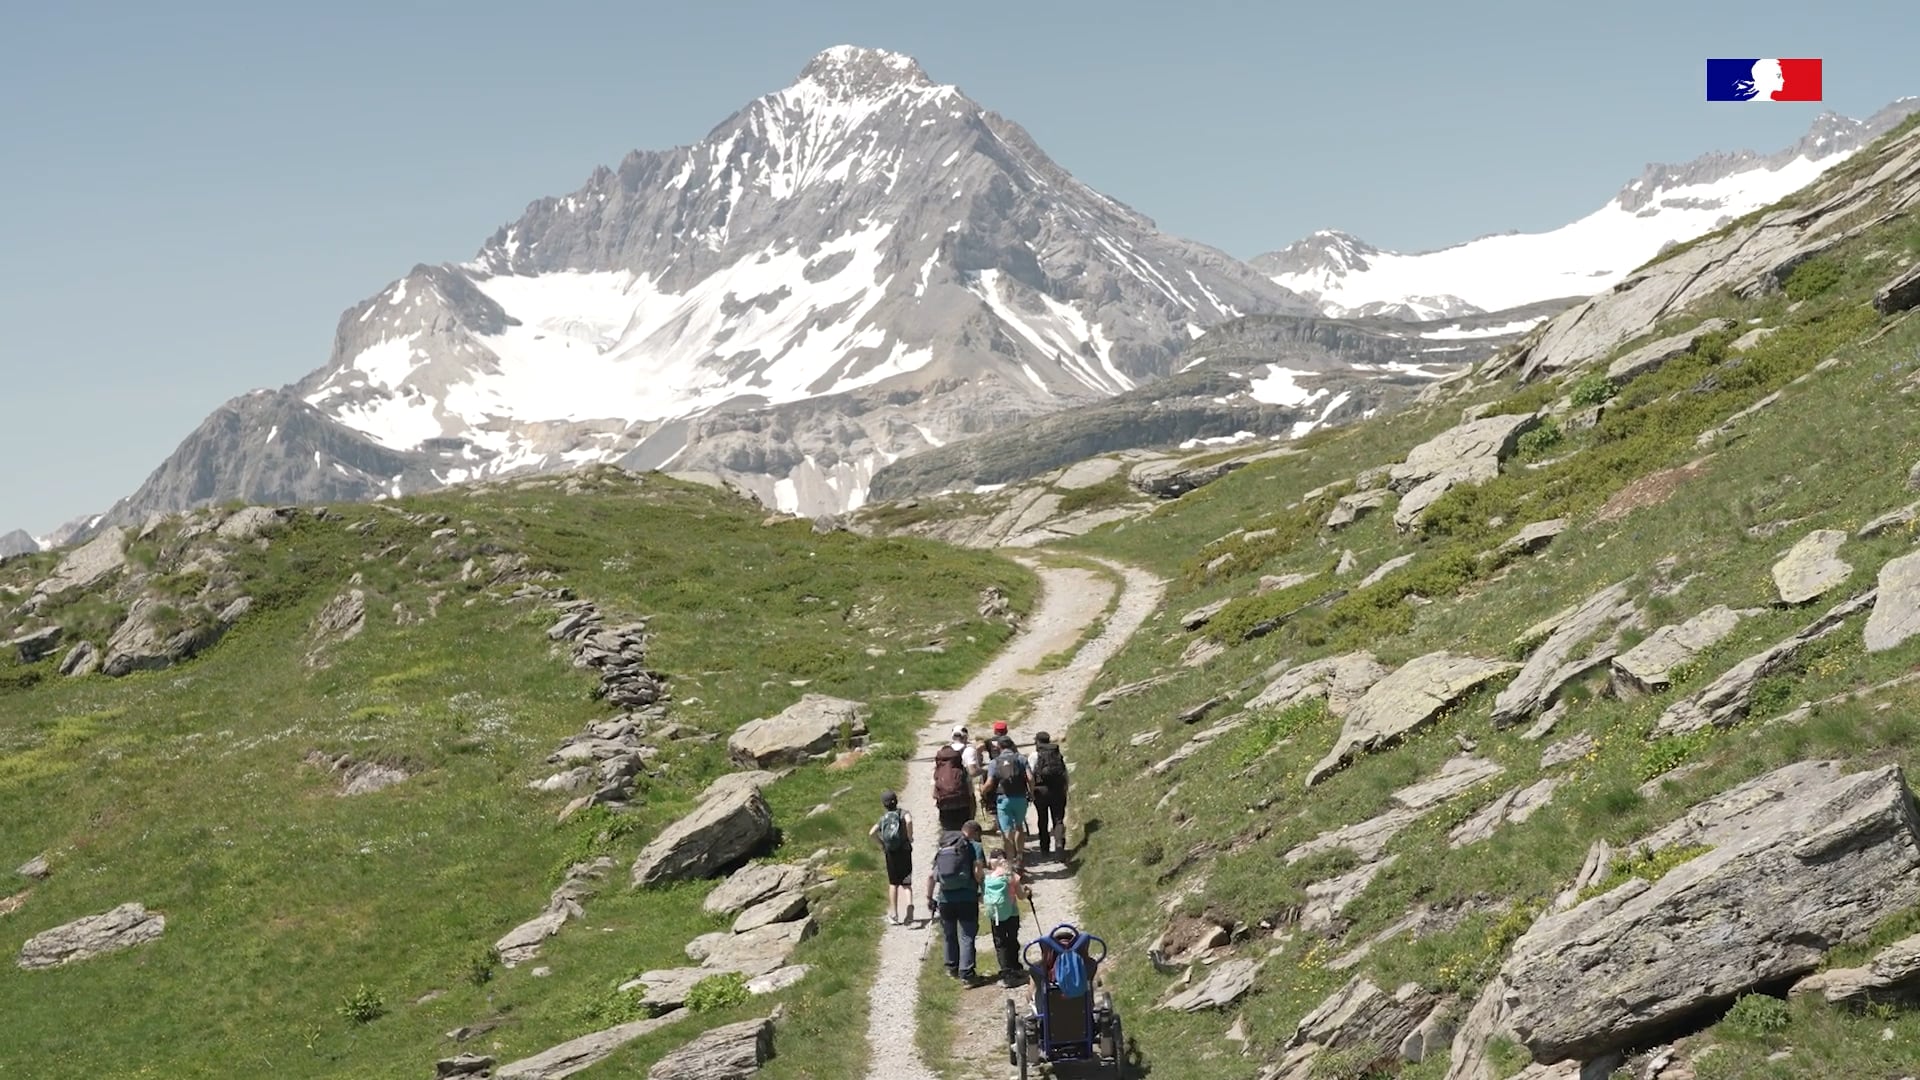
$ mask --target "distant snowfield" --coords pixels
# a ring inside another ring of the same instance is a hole
[[[1275,283],[1316,298],[1327,314],[1336,316],[1369,303],[1451,294],[1489,312],[1557,298],[1592,295],[1607,290],[1650,259],[1668,242],[1683,242],[1716,229],[1723,220],[1740,217],[1795,192],[1852,155],[1841,152],[1816,161],[1801,156],[1774,170],[1760,168],[1734,174],[1714,183],[1664,188],[1653,202],[1638,211],[1624,210],[1617,199],[1586,217],[1549,232],[1487,237],[1438,251],[1412,255],[1388,252],[1366,255],[1367,269],[1341,270],[1321,269],[1272,275]]]

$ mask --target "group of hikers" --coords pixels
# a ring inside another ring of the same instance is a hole
[[[973,742],[965,725],[956,728],[934,756],[933,793],[941,830],[930,872],[925,879],[925,898],[930,918],[939,918],[944,935],[946,974],[973,986],[992,981],[977,975],[975,942],[984,910],[999,964],[999,981],[1014,987],[1022,981],[1019,903],[1032,900],[1030,885],[1024,879],[1029,814],[1036,816],[1038,856],[1065,855],[1068,848],[1065,821],[1069,777],[1060,746],[1044,731],[1034,734],[1032,759],[1023,754],[1004,721],[996,721],[991,735]],[[882,796],[883,815],[869,831],[885,855],[890,922],[900,924],[913,922],[913,820],[891,790]],[[987,852],[978,815],[985,809],[1002,842]]]

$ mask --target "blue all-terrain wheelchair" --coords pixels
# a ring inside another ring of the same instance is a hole
[[[1094,989],[1099,966],[1106,954],[1105,942],[1069,924],[1060,924],[1045,936],[1028,942],[1023,953],[1033,993],[1024,1010],[1012,995],[1006,999],[1006,1029],[1010,1064],[1018,1067],[1018,1075],[1025,1080],[1031,1069],[1066,1064],[1116,1078],[1125,1077],[1126,1048],[1122,1023],[1107,991]],[[1060,957],[1069,953],[1077,954],[1084,974],[1083,984],[1063,989],[1058,974]]]

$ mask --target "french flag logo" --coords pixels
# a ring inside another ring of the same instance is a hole
[[[1801,58],[1757,58],[1753,59],[1707,59],[1707,101],[1822,101],[1822,60]]]

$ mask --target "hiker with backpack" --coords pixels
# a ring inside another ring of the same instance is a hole
[[[1064,825],[1069,781],[1067,767],[1059,744],[1053,742],[1048,732],[1042,731],[1035,734],[1034,760],[1032,780],[1032,801],[1037,817],[1038,850],[1043,856],[1050,852],[1052,839],[1057,838],[1060,853],[1064,856],[1068,848],[1067,835]]]
[[[945,967],[948,975],[959,979],[971,986],[978,984],[975,941],[978,931],[981,886],[984,876],[984,853],[978,841],[979,825],[970,819],[961,829],[942,833],[927,882],[927,897],[930,909],[937,913],[942,925]]]
[[[899,808],[897,793],[888,790],[882,796],[883,814],[868,833],[878,841],[884,854],[888,887],[889,919],[895,925],[912,922],[914,912],[911,885],[913,824],[911,815]],[[900,902],[903,897],[906,901],[905,918],[900,915]]]
[[[1002,736],[998,741],[997,750],[988,767],[988,777],[982,793],[992,798],[1007,857],[1016,868],[1024,870],[1024,838],[1030,788],[1029,762],[1015,748],[1011,738]]]
[[[991,935],[999,966],[999,977],[1004,986],[1018,987],[1024,975],[1021,957],[1019,902],[1028,895],[1026,883],[1000,850],[989,854],[987,874],[983,882],[983,905],[991,930]]]
[[[955,742],[943,746],[935,753],[933,768],[933,790],[941,831],[957,830],[975,814],[974,792],[965,765],[964,753],[972,749],[965,745],[964,728],[955,730]]]

